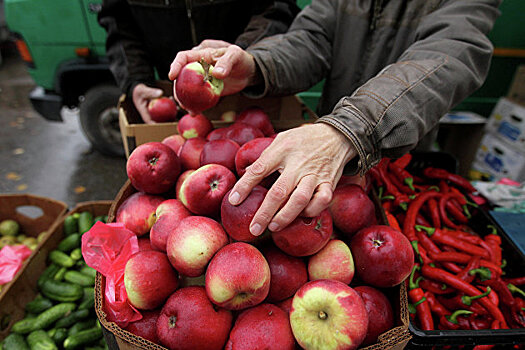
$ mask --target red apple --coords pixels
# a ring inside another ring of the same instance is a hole
[[[162,197],[153,195],[146,194],[142,192],[137,192],[128,197],[117,209],[116,220],[117,223],[123,223],[124,227],[132,231],[138,236],[148,233],[155,222],[155,212],[157,208],[164,200]]]
[[[292,308],[290,312],[290,321],[293,333],[295,338],[302,348],[309,349],[325,348],[334,349],[357,349],[366,336],[368,324],[368,315],[363,301],[357,292],[347,285],[341,282],[333,280],[317,280],[306,283],[298,290],[293,299]]]
[[[238,176],[242,176],[246,172],[246,168],[256,161],[260,156],[265,149],[273,142],[274,138],[256,138],[244,144],[238,151],[235,157],[235,165]]]
[[[255,241],[258,237],[251,234],[249,230],[249,226],[256,212],[265,198],[267,191],[264,187],[259,186],[255,186],[245,200],[239,205],[235,206],[231,204],[228,199],[230,193],[228,192],[223,198],[221,206],[221,221],[227,233],[234,239],[238,241],[251,242]]]
[[[181,188],[183,183],[188,176],[195,171],[194,169],[191,169],[184,171],[179,177],[176,183],[175,190],[175,196],[178,198],[180,198],[180,188]]]
[[[124,329],[132,333],[137,336],[141,337],[150,341],[154,343],[160,343],[156,333],[156,326],[157,320],[161,310],[157,309],[158,310],[146,311],[141,311],[142,319],[131,323]]]
[[[128,298],[128,302],[133,306],[139,309],[151,310],[161,306],[164,302],[176,289],[178,285],[178,278],[177,273],[170,264],[166,254],[156,251],[144,251],[137,253],[130,257],[125,266],[124,281],[126,291]]]
[[[293,301],[293,297],[291,297],[275,304],[282,309],[287,315],[289,318],[289,314],[291,310]]]
[[[219,250],[212,259],[207,269],[205,282],[207,295],[214,304],[232,310],[239,310],[254,306],[262,302],[267,296],[269,291],[271,274],[267,261],[257,248],[249,244],[241,242],[238,242],[227,245]]]
[[[187,177],[180,188],[180,201],[193,213],[199,215],[214,216],[218,216],[222,200],[226,193],[234,186],[236,179],[235,175],[227,168],[218,164],[209,164],[201,167],[196,170]]]
[[[236,120],[236,116],[237,116],[236,112],[232,110],[228,111],[226,111],[221,114],[220,120],[226,122],[233,122]]]
[[[138,242],[139,251],[145,251],[154,250],[151,245],[150,239],[148,238],[140,238],[139,237]]]
[[[224,350],[251,350],[255,349],[276,350],[291,350],[295,349],[295,340],[293,336],[287,314],[277,306],[270,304],[262,304],[257,306],[243,311],[238,317],[233,328],[230,333],[229,339]]]
[[[191,115],[186,113],[179,121],[177,127],[179,134],[183,136],[186,140],[187,139],[198,137],[205,138],[209,132],[213,130],[213,126],[209,119],[205,116],[201,114]]]
[[[184,275],[180,275],[179,278],[179,285],[182,289],[182,287],[195,286],[200,286],[204,287],[205,285],[205,273],[201,275],[196,277],[189,277]]]
[[[218,128],[211,131],[206,137],[207,140],[210,141],[221,139],[225,139],[226,137],[227,132],[229,131],[229,127],[221,127],[223,128]]]
[[[265,136],[270,136],[276,133],[275,132],[269,117],[261,108],[257,107],[251,107],[242,111],[239,115],[236,120],[238,122],[243,122],[254,126],[262,131]]]
[[[170,147],[159,142],[150,142],[138,146],[131,154],[127,161],[126,168],[127,174],[133,186],[140,191],[153,194],[159,194],[165,192],[174,185],[180,173],[180,162],[177,156]]]
[[[223,81],[212,76],[213,66],[202,61],[200,62],[191,62],[184,66],[180,72],[175,83],[175,93],[178,100],[184,109],[193,113],[199,113],[216,105],[219,100],[224,86]]]
[[[288,254],[297,257],[312,255],[316,253],[324,247],[329,241],[333,231],[332,220],[328,210],[324,210],[319,216],[312,218],[298,217],[291,223],[280,231],[272,232],[272,238],[276,246]]]
[[[249,124],[244,123],[240,122],[236,122],[228,128],[228,130],[226,133],[226,138],[230,139],[234,141],[241,146],[247,142],[256,138],[261,138],[265,135],[257,128]]]
[[[178,107],[176,103],[173,98],[167,97],[161,97],[150,100],[148,104],[147,108],[152,120],[159,123],[166,122],[172,122],[176,120],[177,115],[178,111]]]
[[[177,271],[182,274],[191,277],[197,277],[201,275],[205,272],[206,267],[213,256],[218,250],[229,243],[228,237],[221,225],[211,218],[200,216],[191,216],[182,220],[180,223],[169,235],[167,243],[167,254],[170,262]]]
[[[347,238],[351,238],[356,232],[365,227],[376,224],[375,209],[374,204],[360,185],[352,184],[348,184],[336,188],[331,202],[329,208],[331,214],[335,225]]]
[[[200,164],[200,156],[205,144],[207,143],[207,140],[203,138],[192,138],[187,140],[180,149],[180,159],[181,165],[183,170],[195,169],[199,168]]]
[[[195,286],[180,289],[170,296],[163,308],[157,322],[157,334],[161,344],[171,350],[222,350],[228,337],[232,322],[232,316],[230,312],[224,309],[216,308],[209,300],[203,287]]]
[[[387,297],[381,291],[369,286],[360,286],[355,288],[355,290],[362,298],[369,317],[369,321],[367,334],[363,342],[363,345],[368,345],[376,343],[378,336],[394,327],[394,316],[392,307]]]
[[[308,281],[307,269],[305,263],[302,259],[290,256],[273,246],[263,247],[262,251],[263,255],[266,259],[270,268],[271,275],[270,284],[270,290],[267,299],[268,302],[277,302],[293,296],[300,287]]]
[[[201,166],[209,164],[220,164],[235,172],[235,159],[237,152],[240,148],[238,144],[231,140],[227,139],[220,139],[216,140],[210,141],[204,145],[201,155],[200,162]]]
[[[167,145],[169,147],[178,155],[178,153],[180,149],[186,140],[180,135],[179,134],[175,134],[162,139],[162,143]]]
[[[360,230],[352,239],[350,243],[350,248],[354,258],[357,276],[366,283],[378,287],[391,287],[399,284],[408,277],[413,267],[414,261],[414,254],[410,243],[405,235],[394,229],[389,226],[381,225],[375,225]]]
[[[361,186],[364,190],[366,187],[366,182],[367,184],[366,176],[354,175],[355,176],[342,175],[337,184],[337,187],[344,186],[344,185],[353,184]]]
[[[349,247],[342,240],[332,239],[323,248],[309,259],[308,264],[308,274],[310,280],[327,279],[333,279],[349,285],[353,278],[355,270],[352,254]]]
[[[179,224],[183,219],[191,215],[187,208],[177,199],[170,199],[163,202],[157,207],[156,214],[156,220],[151,229],[150,234],[151,245],[156,250],[166,252],[166,246],[169,235]]]

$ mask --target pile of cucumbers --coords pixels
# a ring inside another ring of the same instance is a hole
[[[102,330],[94,310],[94,288],[96,271],[84,262],[81,251],[81,237],[97,221],[106,222],[107,217],[101,216],[94,218],[92,213],[88,211],[71,214],[65,218],[63,229],[65,237],[48,256],[48,266],[39,278],[37,284],[39,294],[25,306],[26,314],[24,318],[13,325],[10,334],[6,337],[1,345],[0,350],[20,350],[29,349],[33,350],[76,349],[108,349],[102,337]]]

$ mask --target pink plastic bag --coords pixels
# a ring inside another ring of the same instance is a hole
[[[82,236],[82,253],[85,261],[88,265],[104,275],[106,279],[105,288],[105,296],[104,311],[106,312],[108,321],[116,322],[120,327],[126,327],[128,323],[140,320],[142,316],[139,311],[129,304],[124,284],[124,272],[126,263],[131,256],[139,251],[137,237],[133,232],[127,229],[121,224],[112,223],[108,224],[97,222],[91,229]]]
[[[0,251],[0,285],[6,284],[12,280],[21,267],[24,261],[31,255],[32,251],[26,246],[21,244],[14,246],[4,246]]]

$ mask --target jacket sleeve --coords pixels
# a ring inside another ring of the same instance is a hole
[[[101,11],[98,16],[99,24],[107,30],[106,47],[106,54],[108,55],[110,63],[110,69],[114,76],[117,83],[122,91],[129,95],[133,87],[139,83],[153,83],[155,77],[154,70],[144,46],[139,30],[133,20],[133,16],[126,0],[104,0]]]
[[[236,39],[235,44],[244,49],[250,45],[266,37],[286,32],[297,14],[299,13],[299,9],[294,0],[276,0],[271,2],[271,4],[262,9],[254,8],[254,13],[251,18],[243,33]],[[259,1],[262,5],[265,1]]]
[[[363,173],[378,162],[384,156],[397,157],[415,147],[420,139],[432,129],[446,112],[470,94],[482,84],[488,72],[492,51],[492,45],[486,37],[499,13],[497,9],[500,0],[475,0],[463,1],[445,0],[438,9],[424,17],[416,29],[416,39],[405,51],[396,62],[388,66],[360,87],[350,96],[343,97],[336,105],[331,114],[321,117],[319,122],[328,123],[346,135],[357,150],[359,157],[346,166],[345,172],[354,173],[358,171]],[[314,60],[315,66],[311,66],[315,75],[315,79],[319,79],[320,71],[327,69],[327,63],[323,64],[323,59],[329,61],[329,45],[325,42],[314,49],[322,56]],[[273,68],[267,62],[274,65],[275,61],[255,57],[266,83],[266,92],[271,92],[271,73],[264,73]],[[311,83],[306,77],[300,80],[301,88],[308,88]],[[328,40],[333,29],[325,26]],[[269,54],[263,51],[262,56]],[[317,64],[323,68],[316,68]]]

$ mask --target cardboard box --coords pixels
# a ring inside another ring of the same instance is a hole
[[[152,349],[167,350],[163,346],[156,344],[135,335],[121,328],[116,323],[107,321],[104,309],[104,300],[105,278],[98,272],[95,287],[95,309],[100,322],[103,327],[105,339],[110,349],[130,350],[143,349]],[[362,349],[403,349],[411,338],[408,328],[409,321],[407,293],[405,283],[401,283],[400,285],[390,288],[384,290],[390,298],[396,317],[396,326],[390,330],[380,335],[377,343]],[[116,197],[110,209],[108,222],[114,221],[119,206],[130,196],[136,191],[128,180]],[[375,210],[381,212],[380,221],[386,222],[386,217],[377,203]]]
[[[517,69],[514,76],[512,81],[511,86],[507,95],[509,99],[525,107],[525,65],[520,65]]]
[[[470,177],[474,179],[482,179],[491,181],[500,179],[506,177],[519,182],[525,181],[525,154],[519,152],[505,142],[496,135],[490,134],[486,134],[482,140],[470,173]]]
[[[223,97],[215,107],[203,112],[212,122],[214,128],[220,128],[232,124],[220,120],[222,113],[229,111],[234,111],[239,112],[248,107],[255,106],[261,107],[269,116],[276,131],[286,130],[300,125],[308,121],[316,120],[317,116],[296,96],[278,97],[272,97],[260,99],[250,99],[242,95],[239,94]],[[119,101],[118,109],[119,111],[119,125],[127,158],[131,152],[138,146],[147,142],[155,141],[160,142],[166,137],[178,133],[177,128],[177,122],[149,124],[144,124],[132,101],[123,94]],[[163,82],[159,82],[159,87],[163,89],[166,95],[172,95],[172,90],[170,83]]]
[[[485,131],[488,133],[492,133],[519,152],[525,152],[525,107],[513,102],[506,98],[501,98],[498,102],[489,118]]]
[[[17,321],[22,319],[25,314],[25,305],[34,299],[38,292],[37,287],[37,281],[41,274],[47,266],[47,258],[50,251],[54,250],[64,237],[63,228],[64,220],[66,216],[77,212],[90,211],[94,216],[105,215],[107,214],[112,203],[111,201],[91,201],[77,204],[74,209],[66,215],[64,211],[59,219],[55,221],[49,231],[47,238],[41,242],[35,252],[26,262],[23,272],[19,273],[9,289],[2,293],[2,298],[0,302],[0,318],[2,327],[0,330],[0,341],[4,339],[9,333],[11,326]]]

